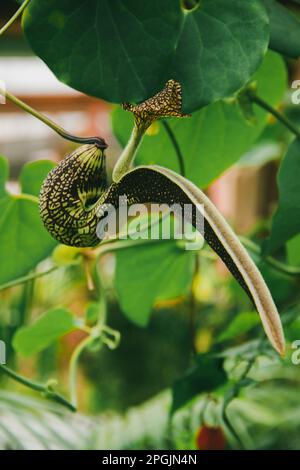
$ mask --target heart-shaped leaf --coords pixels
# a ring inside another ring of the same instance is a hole
[[[183,108],[185,112],[190,112],[216,100],[229,95],[244,85],[259,65],[267,48],[269,39],[268,17],[264,5],[258,0],[203,0],[198,8],[190,11],[184,11],[180,0],[153,0],[147,3],[136,0],[91,0],[87,2],[83,0],[32,0],[24,13],[23,24],[25,33],[34,52],[41,57],[61,81],[85,93],[113,102],[129,101],[134,102],[142,101],[159,91],[170,78],[178,80],[183,87]]]

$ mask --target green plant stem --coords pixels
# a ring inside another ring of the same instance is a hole
[[[168,122],[162,120],[162,124],[174,148],[177,158],[180,171],[180,174],[185,177],[186,173],[185,172],[185,167],[184,160],[180,147],[173,131],[170,126]]]
[[[106,292],[103,283],[101,272],[99,268],[99,266],[100,256],[106,252],[104,251],[97,254],[97,258],[96,258],[94,275],[100,307],[99,308],[99,313],[97,321],[97,327],[101,329],[103,328],[106,322],[107,316],[107,303]]]
[[[278,111],[266,102],[261,98],[256,95],[253,91],[249,90],[247,93],[248,98],[254,103],[258,105],[270,113],[277,119],[287,128],[298,138],[300,138],[300,131],[297,126],[296,126],[284,115]]]
[[[35,117],[41,121],[53,130],[59,135],[63,138],[70,141],[82,144],[94,144],[102,148],[107,148],[107,145],[103,139],[99,137],[81,137],[75,136],[71,134],[66,131],[61,127],[44,115],[35,110],[31,107],[4,89],[0,87],[0,94],[28,113]]]
[[[92,328],[89,335],[77,345],[73,352],[70,360],[69,371],[69,386],[71,402],[76,408],[78,403],[77,394],[77,377],[78,363],[81,355],[85,348],[93,342],[97,337],[100,338],[102,332],[106,329],[111,335],[115,332],[105,325],[106,320],[107,308],[107,303],[105,293],[103,286],[100,272],[98,268],[99,254],[96,259],[94,276],[95,278],[95,285],[99,295],[99,301],[100,305],[99,310],[99,314],[96,325]]]
[[[59,266],[54,266],[43,272],[37,272],[29,274],[0,285],[0,291],[18,285],[22,284],[37,278],[42,277],[51,273],[59,268]]]
[[[116,251],[120,249],[132,248],[133,247],[138,246],[142,246],[147,244],[156,243],[162,243],[166,241],[158,239],[153,240],[151,239],[131,240],[127,240],[121,241],[117,239],[118,240],[110,240],[106,242],[105,241],[97,251],[97,259],[98,259],[103,255],[109,252]]]
[[[22,324],[26,324],[30,310],[31,310],[33,304],[34,290],[34,285],[35,279],[31,279],[24,283],[23,289],[22,302],[20,308],[20,323]]]
[[[69,379],[70,397],[72,406],[76,409],[77,407],[77,376],[78,362],[81,354],[86,347],[93,342],[95,338],[91,335],[80,342],[74,350],[71,357],[69,371]]]
[[[270,256],[264,258],[262,255],[261,247],[251,240],[245,237],[240,236],[239,238],[244,246],[255,254],[259,255],[263,261],[264,261],[272,267],[278,271],[289,276],[296,277],[300,277],[300,268],[298,267],[286,265],[286,264],[281,262]]]
[[[245,237],[240,236],[239,238],[244,246],[255,254],[259,255],[265,262],[278,271],[284,274],[294,277],[300,277],[300,267],[290,266],[283,263],[270,256],[268,256],[265,258],[262,257],[261,248],[256,243],[249,239]],[[136,246],[142,246],[146,244],[153,243],[162,243],[166,241],[158,239],[155,240],[149,239],[141,239],[139,240],[126,240],[122,241],[118,240],[109,240],[102,242],[101,247],[97,251],[97,256],[101,256],[109,252],[116,251],[120,249],[124,249],[129,248]],[[213,253],[202,248],[199,252],[201,256],[203,255],[207,258],[212,260],[216,260],[217,256]]]
[[[33,390],[44,394],[47,398],[52,400],[66,407],[72,411],[76,411],[76,407],[75,407],[66,399],[61,395],[46,385],[33,381],[24,377],[13,371],[13,370],[2,364],[0,364],[0,371],[1,371],[14,380],[29,388]]]
[[[112,178],[114,182],[118,182],[131,168],[132,164],[142,140],[147,126],[142,126],[138,127],[135,123],[130,137],[123,151],[114,168]],[[166,121],[162,121],[165,130],[174,148],[177,158],[181,175],[185,177],[184,159],[180,147],[174,134],[168,123]]]
[[[114,168],[112,176],[113,181],[117,182],[130,170],[137,151],[145,132],[144,126],[138,127],[135,123],[130,137]]]
[[[25,0],[18,10],[16,12],[10,19],[0,30],[0,36],[6,32],[6,31],[11,25],[21,14],[25,9],[29,3],[31,1],[29,0]]]

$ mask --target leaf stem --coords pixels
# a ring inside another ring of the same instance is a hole
[[[53,130],[59,135],[63,138],[70,141],[83,144],[94,144],[101,148],[107,148],[107,145],[103,138],[97,137],[81,137],[75,136],[71,134],[66,131],[61,127],[44,115],[34,109],[22,101],[6,90],[0,87],[0,94],[28,113],[35,117],[41,121]]]
[[[54,266],[43,272],[34,272],[25,276],[20,277],[12,280],[1,285],[0,286],[0,291],[11,287],[25,283],[31,280],[39,278],[49,274],[59,268],[59,266]]]
[[[29,3],[31,1],[29,0],[25,0],[18,10],[16,12],[10,19],[0,30],[0,36],[6,32],[6,31],[11,25],[21,14],[25,9]]]
[[[248,89],[247,94],[248,98],[254,103],[256,104],[270,113],[277,119],[288,129],[298,138],[300,138],[300,131],[297,126],[292,123],[287,117],[278,111],[266,102],[263,99],[256,95],[254,91]]]
[[[47,385],[41,384],[26,378],[26,377],[22,376],[6,366],[0,363],[0,370],[12,379],[33,390],[44,394],[47,398],[52,400],[66,407],[73,412],[76,411],[76,407],[60,394]]]
[[[185,177],[186,173],[185,172],[185,167],[183,155],[181,151],[180,147],[173,131],[170,126],[168,122],[162,120],[162,124],[174,148],[177,158],[180,171],[180,174]]]

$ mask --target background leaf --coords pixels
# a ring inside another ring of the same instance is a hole
[[[42,183],[47,175],[55,166],[54,162],[47,160],[38,160],[38,161],[26,163],[22,168],[19,179],[21,185],[21,189],[23,193],[31,194],[38,197]]]
[[[196,361],[196,365],[184,376],[177,381],[175,383],[173,387],[173,394],[172,411],[173,413],[198,395],[204,392],[211,392],[221,385],[226,382],[227,378],[226,374],[223,368],[223,359],[218,358],[208,354],[202,354],[197,356]]]
[[[226,103],[221,101],[208,106],[193,114],[191,118],[168,120],[178,142],[184,157],[187,178],[191,180],[200,187],[205,187],[236,161],[243,153],[247,151],[260,134],[265,126],[267,115],[263,110],[255,107],[255,112],[257,116],[257,121],[255,125],[246,122],[236,102]],[[280,101],[284,93],[286,85],[286,70],[282,59],[277,54],[269,52],[266,56],[262,65],[253,78],[258,84],[258,95],[274,106]],[[137,156],[137,164],[158,164],[179,171],[179,167],[173,147],[161,123],[157,122],[151,133],[145,136]],[[120,143],[124,146],[128,140],[133,124],[132,116],[127,112],[117,107],[112,114],[113,130]]]
[[[300,265],[300,234],[298,234],[287,242],[286,246],[287,250],[287,255],[289,264],[293,266],[298,265]]]
[[[266,6],[270,20],[270,42],[269,47],[278,52],[289,57],[297,59],[300,55],[300,22],[294,14],[275,0],[262,0]]]
[[[192,281],[194,269],[195,255],[190,251],[184,251],[176,246],[176,242],[166,240],[127,249],[121,250],[116,253],[116,262],[115,285],[119,300],[122,310],[127,317],[136,324],[140,326],[146,326],[149,320],[151,311],[156,301],[161,300],[168,300],[188,293]]]
[[[235,317],[228,326],[217,338],[219,342],[228,340],[233,339],[237,337],[242,334],[247,332],[260,323],[259,317],[256,312],[242,312]]]
[[[41,316],[31,325],[19,328],[13,337],[13,346],[15,350],[24,356],[31,356],[46,348],[59,338],[73,330],[76,329],[75,318],[71,312],[63,308],[58,307],[50,310]]]
[[[272,229],[270,238],[265,241],[264,246],[265,253],[270,253],[281,247],[287,241],[296,235],[300,232],[300,199],[299,195],[300,175],[300,139],[295,139],[289,147],[286,155],[282,161],[278,175],[279,201],[279,206],[273,217],[272,224]]]
[[[39,213],[37,198],[30,196],[22,195],[11,195],[0,190],[0,284],[21,276],[27,273],[50,254],[57,242],[48,234],[41,221]],[[36,167],[29,165],[23,175],[23,183],[27,186],[28,190],[36,191],[37,187],[37,183],[34,178],[37,176],[35,171]],[[8,173],[8,166],[2,158],[0,161],[0,182],[3,184]],[[44,165],[40,165],[40,168],[46,169]],[[34,170],[34,175],[30,172]]]

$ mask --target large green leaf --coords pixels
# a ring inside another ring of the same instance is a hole
[[[292,58],[298,58],[300,55],[300,22],[293,13],[283,6],[279,4],[276,0],[262,0],[266,6],[270,20],[270,47],[276,51]]]
[[[1,284],[26,274],[27,272],[35,267],[37,263],[46,258],[51,252],[57,242],[50,237],[43,225],[40,219],[37,198],[25,194],[17,195],[11,195],[4,191],[3,186],[8,174],[6,160],[2,157],[0,160],[0,284]],[[22,184],[29,189],[29,187],[33,187],[33,181],[29,167],[23,175]],[[48,161],[44,170],[48,169]],[[41,162],[40,169],[44,166]]]
[[[274,251],[283,245],[300,232],[300,145],[300,139],[295,139],[289,147],[286,155],[281,164],[278,176],[279,200],[279,206],[273,217],[271,235],[269,239],[265,241],[264,248],[265,252],[269,253]]]
[[[209,354],[202,354],[197,356],[196,361],[196,365],[184,376],[175,382],[173,389],[173,395],[172,412],[174,412],[178,409],[186,404],[198,395],[204,392],[211,392],[227,381],[227,377],[223,367],[223,359]]]
[[[81,91],[113,102],[142,101],[161,89],[168,79],[173,78],[181,82],[183,89],[183,106],[185,111],[189,112],[230,94],[245,84],[257,68],[267,48],[269,37],[268,18],[264,7],[259,0],[225,0],[203,0],[200,7],[188,12],[181,8],[181,0],[153,0],[149,1],[133,0],[72,0],[32,0],[24,13],[23,24],[25,33],[34,52],[41,57],[60,80]]]
[[[186,176],[200,187],[205,187],[238,159],[256,140],[266,124],[267,113],[256,107],[257,120],[256,124],[250,124],[245,121],[237,103],[216,102],[193,114],[192,118],[180,119],[172,119],[168,121],[176,137],[184,157],[186,172]],[[281,57],[271,51],[266,56],[262,65],[253,78],[258,84],[258,94],[272,105],[277,105],[284,93],[286,86],[286,69]],[[137,164],[159,164],[179,172],[179,168],[174,149],[161,123],[157,122],[152,133],[145,136],[137,156]],[[112,114],[113,131],[121,144],[125,145],[130,134],[132,126],[132,116],[127,112],[117,107]]]
[[[76,328],[75,318],[71,312],[61,307],[57,307],[48,311],[40,317],[31,325],[19,328],[13,338],[13,346],[16,351],[25,356],[30,356],[37,353],[51,345],[55,341]]]
[[[194,270],[195,254],[190,251],[185,251],[177,247],[175,241],[160,241],[152,243],[118,251],[116,255],[116,264],[115,285],[121,307],[124,313],[131,321],[140,326],[146,326],[149,320],[151,311],[156,301],[161,300],[168,300],[188,293],[191,285]]]

